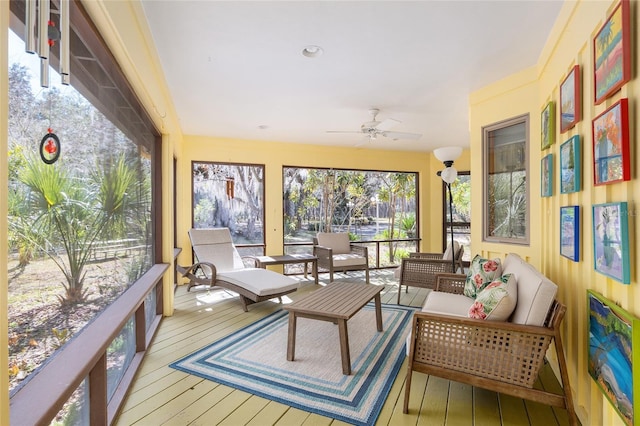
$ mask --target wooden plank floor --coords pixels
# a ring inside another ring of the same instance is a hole
[[[278,303],[270,301],[250,306],[248,313],[243,312],[238,297],[221,289],[185,291],[186,286],[181,286],[176,291],[174,315],[163,320],[115,424],[120,425],[318,425],[341,425],[345,423],[294,408],[172,369],[169,364],[281,308]],[[402,414],[406,368],[405,361],[378,418],[377,425],[539,425],[548,426],[569,424],[565,411],[419,373],[414,373],[413,377],[409,415]],[[397,282],[389,269],[371,272],[371,284],[386,286],[381,295],[383,303],[396,304]],[[421,306],[429,290],[410,288],[408,293],[402,292],[401,303],[406,305]],[[283,298],[285,304],[319,288],[311,280],[300,277],[301,289]],[[549,367],[541,375],[541,384],[551,389],[559,386]],[[363,275],[353,271],[349,276],[338,274],[335,281],[363,280]],[[321,285],[328,281],[328,274],[320,274]]]

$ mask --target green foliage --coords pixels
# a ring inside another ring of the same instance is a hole
[[[20,181],[29,189],[28,206],[35,216],[28,218],[33,220],[32,232],[23,234],[22,238],[39,246],[55,263],[66,277],[65,295],[60,297],[61,304],[70,304],[82,302],[86,299],[86,291],[83,287],[85,276],[85,266],[89,260],[95,242],[103,235],[115,236],[123,233],[125,228],[123,217],[126,212],[127,196],[135,179],[123,156],[111,163],[105,162],[102,167],[87,178],[72,178],[66,169],[57,164],[47,165],[34,158],[29,158],[19,175]],[[35,238],[34,235],[47,236],[44,242]],[[26,229],[24,225],[14,228],[18,232]]]
[[[399,262],[401,262],[402,259],[407,258],[408,258],[410,253],[407,249],[401,248],[396,248],[395,253],[394,261]]]

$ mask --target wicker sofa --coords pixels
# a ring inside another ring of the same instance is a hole
[[[446,274],[438,276],[436,290],[429,294],[421,311],[414,314],[412,330],[407,343],[408,365],[403,412],[408,413],[412,373],[415,371],[566,409],[570,425],[579,424],[574,410],[560,333],[560,325],[567,308],[556,300],[557,286],[516,254],[509,254],[502,264],[502,273],[511,284],[505,286],[511,294],[507,297],[515,298],[513,312],[505,319],[496,317],[481,319],[468,317],[476,300],[463,294],[466,279],[466,275]],[[552,340],[555,345],[563,394],[557,394],[533,387]],[[513,274],[513,282],[508,274]]]

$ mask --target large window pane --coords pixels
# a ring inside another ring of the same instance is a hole
[[[251,245],[256,250],[239,250],[242,255],[264,255],[264,165],[214,163],[210,162],[192,162],[193,211],[193,228],[202,228],[226,227],[230,229],[234,243],[238,245]]]
[[[380,258],[369,263],[387,266],[396,263],[398,258],[409,255],[404,243],[399,245],[396,240],[417,238],[417,173],[367,171],[284,167],[283,171],[285,244],[311,243],[317,232],[348,232],[352,241],[389,240],[388,244],[368,244],[370,257],[375,255],[380,246]]]
[[[484,164],[484,199],[486,203],[484,209],[484,241],[495,241],[519,244],[529,244],[528,170],[528,116],[523,116],[484,128],[483,136]]]
[[[444,251],[451,240],[451,230],[453,227],[453,232],[454,240],[464,247],[463,261],[468,262],[471,260],[471,252],[470,248],[471,240],[470,230],[471,226],[471,177],[470,172],[459,172],[457,178],[451,185],[453,213],[453,222],[451,222],[451,212],[449,206],[449,197],[446,184],[443,183],[443,197],[444,215],[443,250]]]
[[[50,88],[40,88],[40,64],[37,55],[27,54],[19,30],[9,32],[9,187],[7,191],[9,209],[8,292],[10,387],[14,390],[101,311],[124,292],[153,264],[152,205],[152,149],[154,138],[135,112],[118,113],[116,89],[105,80],[98,84],[88,84],[77,62],[88,60],[86,48],[73,37],[72,60],[76,67],[72,72],[72,86],[61,86],[59,75],[50,67]],[[40,140],[51,130],[58,136],[61,146],[59,160],[52,164],[44,164],[39,155]],[[111,88],[96,95],[91,93],[98,85]],[[95,80],[100,75],[97,71],[86,76]],[[12,10],[22,5],[12,1]]]

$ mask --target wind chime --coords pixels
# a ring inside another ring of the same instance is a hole
[[[233,200],[234,198],[234,190],[235,182],[234,177],[227,177],[225,178],[226,188],[226,193],[228,200]]]
[[[51,19],[50,0],[26,0],[25,5],[26,14],[25,19],[25,49],[27,53],[37,54],[40,58],[40,83],[43,88],[49,88],[49,63],[50,49],[59,41],[60,56],[59,61],[59,70],[62,85],[70,85],[69,12],[69,0],[60,0],[59,17],[59,28],[56,28],[55,24]],[[60,140],[54,132],[50,123],[47,132],[40,142],[40,154],[42,161],[49,165],[55,163],[59,157],[61,149]]]

